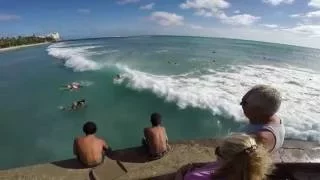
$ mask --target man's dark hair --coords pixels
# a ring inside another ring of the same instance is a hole
[[[97,130],[96,124],[93,122],[86,122],[83,126],[83,132],[87,135],[95,134]]]
[[[151,120],[152,126],[157,126],[161,124],[162,120],[161,119],[161,115],[158,113],[152,113],[151,116]]]

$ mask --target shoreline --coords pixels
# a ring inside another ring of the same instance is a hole
[[[41,45],[48,44],[52,42],[44,42],[42,43],[31,44],[23,45],[15,46],[4,48],[0,48],[0,52],[4,52],[18,49],[23,48],[36,46]]]

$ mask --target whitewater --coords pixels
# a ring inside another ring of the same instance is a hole
[[[109,43],[100,42],[72,43],[64,42],[51,45],[47,49],[48,54],[61,61],[64,66],[75,73],[92,72],[109,72],[114,74],[121,74],[122,78],[113,82],[113,86],[123,87],[139,92],[149,92],[169,103],[175,103],[181,110],[189,107],[210,111],[212,115],[231,119],[236,122],[245,122],[246,120],[239,104],[243,95],[253,86],[259,84],[265,84],[274,86],[281,92],[283,100],[279,114],[286,126],[286,137],[296,139],[320,142],[320,127],[319,123],[320,115],[320,71],[309,65],[316,61],[308,58],[316,56],[313,49],[303,49],[298,51],[293,47],[283,45],[285,50],[292,48],[292,52],[277,50],[278,47],[265,49],[266,45],[261,42],[261,48],[255,44],[249,47],[250,42],[240,42],[234,41],[231,45],[239,44],[235,47],[228,46],[230,42],[211,45],[217,50],[217,55],[211,53],[211,49],[201,54],[203,50],[199,46],[201,39],[188,47],[191,51],[171,42],[164,45],[155,43],[150,47],[150,36],[144,40],[138,39],[121,39]],[[116,41],[123,41],[127,44],[122,46],[118,45]],[[138,40],[142,41],[139,47],[134,47]],[[219,118],[212,121],[220,122]],[[276,60],[270,62],[271,57]],[[151,38],[156,42],[160,40]],[[230,54],[224,54],[227,50]],[[267,53],[272,51],[272,55]]]

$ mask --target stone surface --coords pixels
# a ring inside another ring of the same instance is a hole
[[[109,159],[105,161],[103,165],[93,170],[84,168],[77,161],[73,159],[45,164],[25,167],[0,171],[0,180],[10,179],[25,180],[75,180],[100,179],[100,180],[115,179],[123,180],[128,179],[171,179],[175,176],[175,172],[181,167],[189,163],[214,161],[216,158],[214,154],[215,147],[219,144],[218,140],[209,139],[205,140],[184,141],[171,144],[172,150],[166,156],[159,160],[149,162],[142,148],[131,148],[115,151]],[[279,171],[276,174],[287,177],[291,176],[297,179],[320,179],[320,145],[316,143],[290,140],[287,140],[281,150],[274,155],[275,162],[281,163],[277,165]]]

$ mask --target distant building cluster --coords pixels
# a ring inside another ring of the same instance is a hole
[[[37,37],[43,38],[47,38],[48,37],[52,38],[57,41],[61,39],[60,36],[61,35],[57,32],[52,32],[54,33],[50,33],[48,34],[43,36],[43,35]]]

